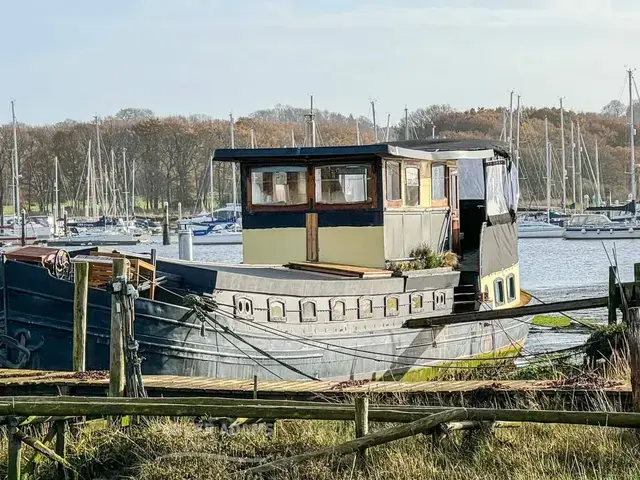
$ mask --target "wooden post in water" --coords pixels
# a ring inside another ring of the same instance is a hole
[[[640,412],[640,307],[633,307],[628,309],[628,340],[630,355],[631,382],[634,412]]]
[[[120,397],[124,396],[125,386],[125,362],[123,325],[122,320],[124,316],[123,311],[124,306],[120,302],[116,295],[112,295],[111,300],[111,320],[110,343],[110,373],[109,396],[116,397]],[[127,278],[127,260],[123,258],[113,258],[112,278],[114,281],[119,278]]]
[[[22,444],[21,440],[16,433],[18,420],[14,417],[9,418],[8,439],[8,455],[7,476],[8,480],[20,480],[21,476],[21,452]]]
[[[66,208],[65,207],[63,214],[63,234],[65,237],[68,236],[68,216]]]
[[[86,349],[88,290],[89,262],[80,262],[74,264],[75,271],[74,276],[74,310],[73,341],[73,355],[72,359],[73,365],[73,371],[80,372],[85,371],[86,365]]]
[[[169,245],[170,243],[169,228],[169,206],[168,202],[164,202],[164,206],[163,229],[163,245]]]
[[[617,291],[616,279],[617,273],[617,267],[613,266],[609,266],[609,283],[608,294],[609,298],[608,303],[608,324],[613,325],[617,323],[617,309],[615,300]]]
[[[366,436],[368,433],[368,398],[363,396],[355,397],[355,437],[360,438]],[[356,457],[357,466],[360,468],[366,467],[367,457],[367,448],[363,448],[358,450]]]
[[[26,213],[24,209],[21,212],[21,246],[25,246],[26,244]]]

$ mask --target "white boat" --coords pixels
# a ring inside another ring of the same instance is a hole
[[[566,240],[589,239],[603,240],[606,239],[640,239],[640,224],[633,222],[628,222],[624,223],[618,222],[612,222],[605,214],[592,214],[585,213],[581,214],[576,214],[572,216],[566,229],[563,236]]]
[[[518,238],[562,238],[564,231],[563,227],[543,221],[533,221],[525,220],[518,223]]]
[[[149,243],[151,239],[150,235],[133,232],[127,232],[116,230],[105,230],[89,229],[82,231],[72,228],[72,235],[64,236],[49,239],[46,243],[50,246],[104,246],[133,245],[141,243]]]
[[[224,228],[222,225],[210,226],[206,231],[197,230],[193,230],[193,245],[223,245],[242,244],[242,229],[237,225],[235,225],[231,228]]]

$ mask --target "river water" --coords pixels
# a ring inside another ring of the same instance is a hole
[[[561,239],[520,239],[519,244],[519,255],[522,288],[545,302],[566,300],[607,295],[608,287],[608,269],[610,262],[619,265],[620,277],[622,281],[633,281],[633,264],[640,261],[640,241],[634,240],[600,241],[590,240],[568,241]],[[525,344],[525,353],[532,354],[560,349],[583,343],[589,335],[583,331],[571,332],[554,332],[547,329],[533,328]],[[242,259],[242,245],[223,245],[201,246],[193,245],[194,261],[203,261],[225,263],[240,263]],[[167,246],[155,243],[118,248],[138,253],[149,252],[151,248],[156,248],[159,257],[178,258],[178,243]],[[602,322],[606,322],[606,309],[570,313],[575,318],[595,318]]]

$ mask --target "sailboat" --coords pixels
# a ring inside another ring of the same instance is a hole
[[[545,116],[545,148],[546,170],[546,181],[547,199],[546,214],[544,219],[540,219],[536,218],[532,219],[524,217],[519,220],[518,227],[518,238],[561,238],[565,229],[559,225],[551,223],[551,153],[548,132],[548,120]],[[519,139],[516,148],[516,159],[519,155]],[[518,125],[519,128],[520,115],[518,111]],[[518,95],[518,110],[519,110],[520,97]],[[564,130],[561,135],[564,136]],[[561,126],[563,127],[563,121]]]
[[[628,69],[629,106],[629,124],[630,170],[631,180],[629,200],[627,204],[619,206],[599,206],[587,208],[584,213],[572,215],[564,234],[565,240],[590,239],[602,240],[607,239],[640,239],[640,225],[637,221],[636,212],[636,190],[635,130],[633,104],[633,89],[634,83],[633,70]],[[595,166],[598,171],[596,196],[600,198],[599,167]]]
[[[225,245],[242,244],[242,224],[239,215],[242,207],[238,204],[237,193],[236,164],[232,161],[232,181],[233,187],[232,191],[233,201],[218,209],[212,209],[210,214],[205,214],[178,221],[178,229],[190,229],[193,234],[193,245]],[[209,164],[209,181],[211,205],[213,205],[214,194],[213,155]],[[229,117],[230,125],[230,139],[231,149],[235,149],[235,142],[234,119],[231,113]],[[251,141],[254,149],[254,138],[252,130]]]

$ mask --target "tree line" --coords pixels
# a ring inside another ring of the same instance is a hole
[[[100,155],[105,170],[111,170],[112,154],[115,183],[121,197],[130,190],[135,167],[136,208],[139,214],[157,212],[165,201],[174,207],[180,201],[185,212],[196,212],[232,201],[232,177],[230,164],[213,162],[214,198],[209,197],[209,171],[211,152],[217,148],[228,148],[231,143],[230,121],[201,115],[158,117],[151,110],[130,108],[119,111],[116,115],[99,119]],[[17,133],[22,206],[32,214],[52,211],[54,195],[54,157],[58,158],[60,176],[59,195],[61,203],[68,207],[75,207],[75,215],[83,212],[86,195],[85,185],[88,150],[94,160],[98,157],[96,123],[67,120],[53,125],[36,125],[18,124]],[[576,139],[578,123],[584,139],[582,156],[584,193],[595,194],[594,174],[595,140],[598,140],[602,195],[606,198],[610,192],[614,199],[625,200],[629,189],[629,148],[624,106],[610,104],[600,113],[565,112],[565,136],[568,183],[568,199],[572,199],[570,123],[574,122]],[[546,194],[544,119],[548,119],[552,158],[552,176],[554,203],[558,203],[562,175],[560,163],[560,112],[558,108],[526,108],[521,114],[520,142],[521,146],[521,189],[524,203],[541,203]],[[431,138],[434,124],[439,138],[499,138],[510,133],[503,108],[481,108],[459,111],[445,105],[434,105],[408,113],[410,138]],[[250,147],[253,137],[257,147],[279,147],[304,144],[305,136],[304,109],[278,105],[238,119],[234,123],[235,147]],[[357,122],[362,143],[371,143],[375,137],[370,119],[320,110],[316,115],[319,145],[355,145]],[[12,164],[13,146],[12,125],[0,125],[0,204],[12,205]],[[378,138],[403,139],[405,131],[404,118],[396,125],[379,132]],[[125,181],[124,151],[127,164],[127,185]],[[587,153],[591,162],[591,171],[586,163]]]

